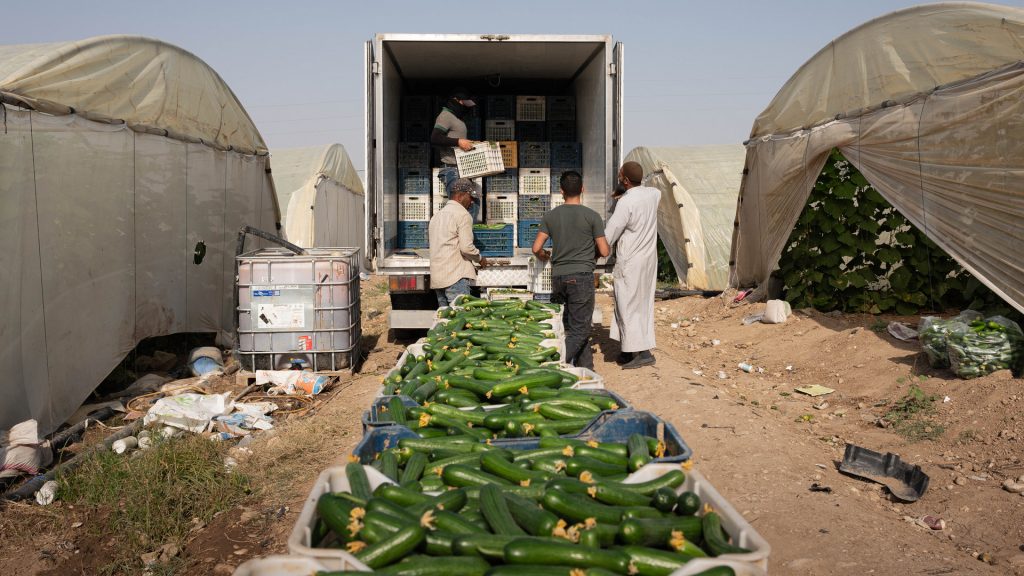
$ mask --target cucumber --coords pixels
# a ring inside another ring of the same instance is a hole
[[[545,509],[571,522],[584,522],[588,518],[594,518],[598,523],[618,524],[622,518],[622,509],[620,508],[597,503],[587,496],[568,493],[558,490],[550,490],[543,496],[542,503]]]
[[[650,506],[652,498],[629,489],[624,484],[598,481],[593,484],[591,488],[587,487],[595,500],[607,504],[617,506]]]
[[[356,497],[367,501],[372,495],[368,479],[363,465],[357,462],[349,462],[345,468],[345,472],[349,485],[349,491]]]
[[[416,482],[421,478],[428,462],[428,458],[425,454],[418,452],[414,452],[406,463],[399,478],[400,485],[405,486],[411,483]]]
[[[708,550],[712,556],[720,556],[724,554],[743,554],[751,552],[748,549],[730,544],[728,536],[721,527],[721,520],[718,514],[714,512],[707,512],[702,519],[702,523],[704,542]]]
[[[559,519],[556,515],[543,509],[534,501],[509,493],[502,493],[508,504],[508,508],[515,522],[530,535],[547,537],[551,535],[558,523]]]
[[[628,466],[628,459],[624,457],[605,449],[585,445],[579,446],[573,448],[575,456],[587,457],[618,466],[622,470],[626,470]]]
[[[356,506],[351,502],[336,496],[330,493],[324,493],[317,499],[316,509],[324,525],[338,536],[343,541],[347,541],[351,535],[348,528],[351,518],[351,512]]]
[[[400,397],[394,395],[387,403],[388,412],[391,420],[400,425],[407,425],[406,408]]]
[[[579,533],[579,539],[578,544],[583,547],[594,548],[596,549],[601,548],[600,535],[596,530],[588,529],[589,530],[584,530]]]
[[[485,397],[491,390],[493,382],[487,382],[451,375],[447,375],[442,381],[444,385],[469,391],[478,396]]]
[[[394,484],[384,483],[377,487],[373,493],[373,498],[383,498],[400,506],[409,507],[429,501],[431,498],[423,494]]]
[[[651,503],[658,510],[665,513],[672,512],[677,502],[677,495],[674,489],[663,487],[655,491]]]
[[[651,461],[650,452],[645,436],[638,434],[632,434],[627,441],[627,445],[629,453],[629,471],[634,472],[644,465]]]
[[[554,372],[549,372],[545,373],[539,373],[522,375],[508,378],[493,386],[490,392],[492,398],[502,398],[513,394],[517,392],[522,388],[539,387],[549,387],[561,383],[561,376]]]
[[[512,483],[520,483],[527,480],[541,482],[547,481],[550,477],[550,474],[543,472],[529,470],[515,464],[506,458],[506,456],[496,451],[492,451],[482,454],[480,460],[481,468],[485,471],[500,477]]]
[[[675,512],[679,515],[695,515],[701,508],[701,500],[696,494],[690,491],[684,491],[678,495]]]
[[[703,531],[701,519],[692,516],[664,518],[636,518],[623,520],[619,527],[618,540],[624,544],[633,545],[661,547],[667,547],[674,531],[681,532],[687,541],[700,541]]]
[[[594,447],[591,442],[576,439],[566,438],[548,438],[540,440],[540,447],[542,448],[571,446],[575,447],[588,446]],[[626,445],[619,443],[602,443],[592,442],[599,448],[616,454],[624,458],[628,458],[628,451]]]
[[[540,414],[549,419],[556,420],[591,419],[596,416],[598,412],[584,411],[578,410],[551,402],[545,402],[538,405]]]
[[[408,555],[424,541],[426,535],[424,529],[417,525],[410,525],[404,527],[393,535],[390,539],[371,545],[355,554],[356,558],[371,568],[376,569],[389,565]]]
[[[455,534],[474,534],[480,532],[480,527],[461,515],[456,513],[444,510],[435,510],[433,514],[434,516],[434,524],[437,530],[443,531]]]
[[[598,406],[603,410],[615,410],[621,408],[617,401],[609,394],[603,394],[572,389],[563,389],[559,391],[559,398],[571,398],[578,399],[590,402]],[[618,444],[625,452],[626,446]]]
[[[629,572],[630,557],[624,552],[613,550],[593,549],[579,546],[568,542],[551,539],[538,540],[534,539],[518,539],[507,544],[504,549],[504,559],[507,564],[519,564],[556,565],[575,567],[597,567],[625,574]]]
[[[500,490],[494,484],[488,484],[481,487],[480,492],[480,509],[492,532],[497,534],[517,536],[521,535],[525,536],[526,532],[516,523],[509,509],[508,504]]]
[[[538,424],[537,427],[538,432],[543,431],[550,431],[559,434],[577,433],[587,426],[593,419],[593,417],[581,418],[554,421],[549,421]]]
[[[685,474],[680,470],[672,470],[657,478],[645,482],[622,484],[629,489],[636,491],[642,494],[651,495],[658,489],[662,487],[677,488],[685,482]]]
[[[514,452],[513,462],[518,462],[527,461],[538,458],[561,457],[567,457],[564,453],[564,448],[541,448],[533,450],[523,450]]]
[[[412,399],[421,404],[434,394],[439,389],[439,384],[436,380],[431,380],[420,385],[412,392],[411,397]]]
[[[667,551],[638,546],[626,546],[611,549],[622,552],[629,557],[631,566],[635,567],[638,576],[667,576],[679,568],[690,559],[686,556]]]
[[[443,557],[416,556],[408,558],[400,563],[386,568],[380,572],[389,576],[483,576],[491,566],[484,559],[477,557],[452,557],[448,555]],[[428,543],[428,551],[431,547],[430,540],[437,537],[435,532],[434,535],[428,534],[426,539]],[[365,571],[359,574],[366,575]]]
[[[465,490],[458,488],[443,491],[441,494],[433,497],[425,495],[426,500],[420,503],[411,506],[410,510],[413,514],[418,516],[429,510],[445,510],[453,513],[457,513],[468,504],[468,496]]]
[[[398,459],[394,451],[390,450],[385,450],[381,455],[381,472],[392,481],[397,482],[398,480]]]
[[[445,467],[442,474],[442,478],[447,485],[456,487],[479,486],[487,484],[510,484],[507,480],[468,466],[459,464],[454,464]]]
[[[492,567],[486,574],[486,576],[571,576],[573,572],[573,568],[562,566],[530,565],[519,564],[515,565],[500,565]],[[591,576],[592,572],[588,570],[585,576]]]
[[[596,476],[606,476],[625,473],[625,471],[622,467],[585,456],[574,456],[566,461],[566,472],[571,476],[579,477],[583,472],[587,471]]]
[[[445,416],[460,419],[464,422],[471,423],[475,426],[483,425],[486,412],[482,410],[461,410],[457,407],[436,403],[432,403],[427,409],[431,414]]]
[[[524,540],[537,542],[544,539],[519,536],[498,535],[483,533],[462,535],[454,539],[452,546],[453,551],[456,556],[481,556],[489,560],[500,562],[504,561],[504,555],[505,547],[513,541]]]
[[[555,475],[560,475],[565,474],[566,460],[564,457],[548,457],[544,458],[538,458],[531,461],[531,470],[541,471]]]
[[[418,522],[419,518],[402,506],[383,498],[371,498],[366,507],[367,512],[378,512],[407,523],[412,522]]]
[[[412,522],[399,521],[394,518],[378,512],[368,512],[362,520],[363,525],[358,534],[359,538],[369,544],[375,544],[383,541],[391,537],[391,535],[400,530],[403,526],[413,524]]]
[[[472,453],[463,454],[430,461],[426,466],[423,474],[423,478],[433,475],[438,476],[443,469],[448,466],[457,464],[461,465],[478,466],[481,455],[479,452],[470,452]]]
[[[539,387],[528,388],[527,397],[531,400],[541,400],[554,398],[558,396],[558,390],[553,388]]]

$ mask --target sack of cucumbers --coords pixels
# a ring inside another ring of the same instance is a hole
[[[1000,315],[984,319],[975,319],[968,324],[959,326],[948,334],[947,350],[950,367],[960,378],[969,379],[986,375],[996,371],[1008,369],[1019,370],[1024,346],[1024,334],[1018,324]]]
[[[982,314],[972,310],[966,310],[957,316],[947,319],[929,316],[923,317],[920,324],[919,339],[931,367],[936,368],[946,368],[950,367],[947,347],[950,333],[965,328],[970,322],[983,318]]]
[[[404,576],[456,575],[571,574],[665,576],[692,559],[750,552],[735,545],[722,527],[719,515],[693,492],[685,491],[686,471],[676,466],[646,481],[630,482],[626,478],[659,455],[660,441],[636,433],[621,443],[596,443],[564,438],[542,438],[538,449],[509,450],[476,442],[454,442],[450,439],[403,439],[398,446],[383,451],[372,467],[388,478],[372,489],[366,466],[353,462],[344,469],[350,490],[320,495],[309,544],[315,548],[342,548],[377,573]],[[708,574],[731,574],[730,568]],[[350,572],[322,572],[333,576]]]

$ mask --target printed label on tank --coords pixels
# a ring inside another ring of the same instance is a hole
[[[305,306],[301,303],[293,303],[289,304],[257,304],[257,329],[290,328],[305,328]]]
[[[254,289],[252,292],[252,297],[267,297],[280,296],[280,290],[258,290]]]

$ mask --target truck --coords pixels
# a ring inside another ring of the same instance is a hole
[[[367,265],[378,274],[387,277],[392,309],[389,320],[391,329],[414,329],[429,328],[438,305],[429,283],[429,248],[408,250],[398,246],[399,196],[398,146],[403,140],[403,100],[418,94],[445,95],[456,86],[463,86],[482,100],[485,94],[571,95],[575,101],[576,138],[582,151],[583,203],[607,219],[622,154],[623,45],[608,35],[404,34],[379,33],[365,43],[366,225]],[[516,248],[511,258],[497,259],[499,264],[479,269],[477,287],[531,287],[538,269],[529,248]],[[435,105],[434,116],[441,110]]]

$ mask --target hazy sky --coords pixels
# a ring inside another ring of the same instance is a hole
[[[200,56],[222,76],[248,110],[271,149],[341,142],[361,169],[363,161],[363,44],[377,32],[609,34],[625,44],[625,152],[638,145],[686,145],[740,143],[748,136],[753,120],[795,70],[834,37],[872,18],[922,2],[909,0],[833,0],[603,1],[518,0],[462,2],[365,0],[360,2],[166,1],[102,1],[92,2],[52,0],[38,5],[28,2],[8,3],[0,12],[6,23],[0,43],[13,44],[61,41],[114,33],[147,35],[178,45]],[[1024,7],[1024,0],[1002,2]]]

